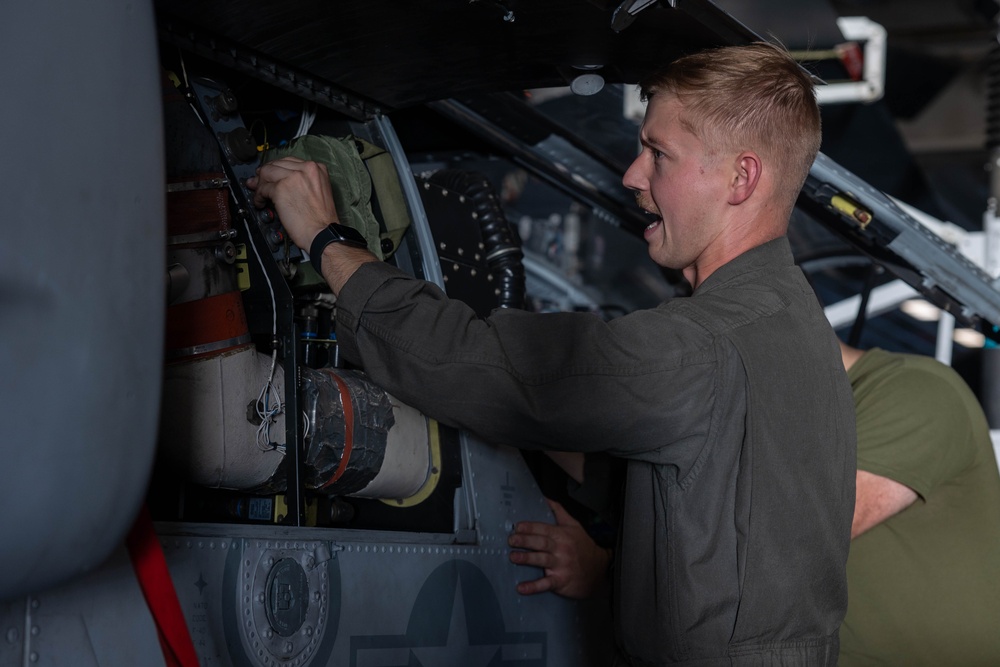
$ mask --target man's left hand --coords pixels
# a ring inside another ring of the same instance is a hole
[[[611,557],[610,550],[598,546],[580,524],[556,501],[546,500],[555,515],[556,524],[537,522],[519,522],[508,539],[509,545],[526,551],[512,551],[509,557],[512,563],[537,567],[544,569],[544,576],[538,579],[519,583],[516,590],[525,596],[550,591],[569,598],[582,599],[590,597],[598,591],[605,578]]]

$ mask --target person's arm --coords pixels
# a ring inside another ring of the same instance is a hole
[[[553,450],[549,450],[544,453],[555,463],[573,480],[578,484],[583,484],[584,480],[586,457],[583,453],[577,452],[569,452]]]
[[[905,509],[916,501],[918,494],[912,489],[900,483],[885,477],[858,469],[856,480],[856,505],[852,524],[851,537],[853,539]]]
[[[380,261],[366,250],[333,243],[323,252],[322,273],[337,298],[336,328],[341,358],[364,369],[371,379],[404,402],[443,423],[477,433],[482,439],[516,443],[523,448],[607,451],[624,457],[675,464],[685,471],[696,459],[704,440],[700,436],[714,406],[712,399],[718,362],[713,348],[703,346],[704,329],[687,317],[662,309],[642,310],[607,323],[589,313],[533,313],[501,308],[485,320],[461,300],[449,299],[441,289]],[[264,164],[247,183],[258,207],[271,201],[291,241],[307,250],[317,234],[338,217],[325,165],[288,157]],[[648,402],[631,399],[636,396],[656,396],[656,410],[650,410]],[[656,330],[661,343],[651,350],[648,341],[650,330]],[[630,435],[610,441],[603,435],[611,430]],[[664,386],[686,387],[684,392],[661,392]]]
[[[257,176],[247,180],[247,186],[254,191],[254,204],[262,208],[268,201],[272,202],[283,227],[297,247],[308,252],[315,236],[329,224],[339,220],[334,201],[326,165],[288,156],[263,165],[257,170]],[[362,264],[380,261],[367,250],[332,242],[323,252],[322,273],[334,294],[338,295],[345,283]]]
[[[513,564],[538,567],[544,570],[543,576],[534,580],[520,582],[516,588],[521,595],[530,595],[551,591],[568,598],[585,599],[595,594],[606,579],[612,556],[610,549],[602,548],[594,542],[579,523],[557,501],[547,500],[555,515],[556,524],[540,522],[521,522],[516,525],[514,533],[508,538],[509,545],[524,551],[511,551],[509,558]]]

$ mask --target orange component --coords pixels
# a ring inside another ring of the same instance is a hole
[[[227,230],[230,226],[229,191],[223,187],[196,190],[189,190],[167,193],[167,237],[175,237],[206,232]],[[171,179],[170,183],[222,181],[226,178],[224,173],[205,173],[195,175],[182,179]]]
[[[167,314],[165,346],[168,358],[189,358],[220,354],[250,343],[249,332],[241,295],[239,290],[167,307]]]
[[[353,446],[353,424],[354,420],[353,407],[349,388],[343,380],[333,372],[328,374],[336,381],[341,397],[344,413],[345,430],[344,449],[339,465],[330,478],[321,488],[325,489],[336,482],[343,474],[349,462]]]

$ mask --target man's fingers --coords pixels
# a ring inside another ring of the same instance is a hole
[[[528,566],[536,567],[544,569],[553,567],[556,563],[556,559],[551,553],[543,551],[512,551],[509,557],[514,564]]]
[[[247,179],[246,183],[248,187],[254,191],[254,204],[259,207],[264,206],[267,200],[272,200],[276,187],[287,178],[300,172],[306,175],[315,169],[321,177],[319,183],[325,183],[324,179],[328,179],[328,169],[324,163],[307,161],[294,157],[285,157],[263,164],[257,168],[256,175]]]
[[[296,166],[305,164],[308,161],[292,156],[286,156],[266,163],[262,166],[272,165],[287,166],[290,168],[296,168]]]
[[[550,577],[544,577],[537,580],[522,582],[517,585],[517,592],[523,595],[532,595],[547,592],[553,588],[553,583]]]
[[[310,162],[296,157],[288,156],[266,162],[260,165],[256,170],[259,175],[262,170],[272,170],[276,168],[284,169],[290,171],[300,170],[306,167]],[[324,163],[312,163],[325,168]]]
[[[270,201],[290,239],[300,248],[308,248],[316,233],[332,221],[338,220],[327,168],[324,164],[295,158],[282,158],[260,166],[256,175],[246,181],[247,186],[254,190],[254,205],[261,208]]]
[[[263,208],[270,198],[270,183],[263,182],[260,178],[255,176],[247,179],[246,184],[253,194],[253,205],[258,208]]]
[[[272,198],[276,185],[293,171],[294,163],[287,162],[283,159],[267,163],[257,168],[256,175],[247,179],[246,184],[254,193],[254,205],[259,208],[263,207]]]
[[[508,536],[508,544],[512,547],[537,551],[551,551],[553,547],[551,540],[547,537],[543,535],[526,534],[516,533]]]
[[[549,535],[553,532],[553,524],[542,522],[533,522],[528,521],[524,522],[520,522],[515,525],[514,532],[515,535],[540,535],[544,536]]]
[[[284,157],[262,164],[257,170],[257,174],[272,174],[274,178],[280,179],[282,174],[286,175],[293,172],[317,170],[324,176],[328,177],[328,170],[326,164],[321,162],[303,160],[295,157]]]

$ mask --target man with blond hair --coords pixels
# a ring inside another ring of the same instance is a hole
[[[337,215],[323,165],[286,158],[263,166],[250,182],[260,206],[271,199],[293,242],[310,252],[337,298],[337,333],[343,358],[360,366],[396,396],[435,418],[493,441],[529,448],[608,452],[627,460],[623,521],[614,566],[618,665],[824,665],[836,663],[839,627],[846,607],[845,569],[854,499],[855,449],[852,397],[834,337],[801,271],[794,265],[786,233],[789,214],[820,142],[820,121],[810,77],[783,51],[766,43],[712,50],[682,58],[641,84],[649,103],[640,134],[642,150],[622,180],[652,218],[644,233],[653,261],[684,272],[694,293],[608,322],[580,313],[538,314],[500,309],[484,320],[434,287],[378,260],[356,244],[338,243]]]

